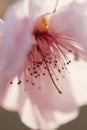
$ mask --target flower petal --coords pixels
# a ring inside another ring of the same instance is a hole
[[[6,14],[4,26],[3,33],[3,44],[2,49],[0,53],[0,61],[1,59],[0,66],[0,72],[2,72],[6,75],[11,76],[17,74],[17,72],[21,70],[24,64],[26,59],[26,56],[27,50],[28,52],[31,47],[33,43],[31,41],[31,37],[29,25],[28,11],[25,10],[27,10],[26,7],[25,3],[21,1],[19,1],[19,2],[10,7],[10,8],[7,12]]]
[[[1,105],[4,108],[11,111],[17,111],[17,108],[18,108],[18,104],[20,104],[18,103],[18,99],[19,99],[19,86],[17,85],[17,78],[14,79],[13,84],[10,84],[10,82],[7,87],[6,91],[4,91],[3,97],[2,96]],[[3,85],[2,86],[3,86]],[[3,88],[4,88],[4,87]]]
[[[51,130],[57,128],[61,125],[68,122],[69,121],[75,119],[78,114],[78,112],[76,111],[74,111],[70,113],[64,114],[66,113],[57,112],[53,113],[52,111],[52,113],[48,112],[40,113],[41,112],[37,109],[38,108],[33,105],[35,104],[31,104],[31,103],[27,98],[24,102],[23,106],[20,106],[19,112],[22,122],[29,127],[33,128],[34,129],[47,129]]]
[[[78,112],[77,111],[73,111],[66,113],[65,112],[63,113],[57,110],[58,111],[43,110],[39,110],[37,105],[36,105],[32,102],[33,101],[29,99],[29,96],[28,98],[26,91],[25,93],[22,87],[21,88],[21,92],[19,102],[19,114],[23,123],[28,126],[34,129],[47,129],[51,130],[55,128],[56,128],[62,124],[64,124],[64,123],[69,121],[75,118],[78,114]],[[41,102],[43,103],[42,99]],[[55,102],[57,103],[56,100]],[[46,107],[46,104],[45,105]]]
[[[69,79],[72,85],[72,90],[76,101],[79,107],[80,106],[87,104],[87,77],[86,79],[87,75],[87,63],[81,60],[78,62],[72,62],[72,64],[69,69],[70,70]]]
[[[58,126],[60,124],[64,123],[65,117],[67,122],[68,121],[76,117],[77,113],[78,107],[73,96],[72,90],[70,86],[70,84],[66,76],[63,80],[62,75],[63,74],[60,74],[58,75],[59,81],[56,81],[57,84],[59,84],[60,88],[61,89],[63,93],[60,95],[57,91],[52,82],[48,73],[44,72],[46,73],[46,76],[42,76],[38,79],[35,82],[35,78],[32,78],[32,80],[35,84],[35,86],[31,85],[31,83],[26,83],[24,73],[24,76],[23,74],[20,80],[22,81],[20,85],[20,90],[19,107],[19,113],[21,117],[21,119],[26,125],[31,127],[35,129],[35,128],[39,129],[38,128],[46,129],[47,128],[51,129]],[[55,116],[55,112],[59,112],[57,114],[59,115],[63,113],[65,113],[69,114],[71,118],[66,118],[68,117],[64,115],[64,120],[62,121],[58,118]],[[26,91],[23,90],[25,89]],[[71,114],[72,113],[74,114]]]
[[[2,34],[4,21],[1,19],[0,20],[0,48],[1,50],[2,42],[2,36],[3,38]]]
[[[62,72],[61,74],[56,70],[55,72],[54,70],[55,76],[56,74],[59,80],[55,79],[55,78],[54,76],[54,81],[61,90],[62,92],[62,94],[59,94],[50,76],[46,70],[46,73],[44,69],[45,76],[43,76],[42,72],[38,74],[40,74],[41,75],[37,78],[33,77],[35,76],[30,77],[32,76],[28,73],[27,77],[29,78],[29,82],[27,83],[24,75],[24,82],[22,78],[21,81],[25,84],[22,86],[25,86],[27,92],[29,96],[29,97],[34,104],[36,104],[40,110],[44,110],[48,111],[57,110],[67,112],[72,111],[77,108],[77,106],[75,102],[75,100],[73,96],[71,85],[67,77],[67,75]],[[65,76],[64,78],[62,77]]]
[[[32,0],[34,1],[30,0],[30,7],[29,5],[30,11],[30,15],[32,19],[32,17],[35,18],[39,17],[39,16],[47,13],[52,12],[54,11],[55,7],[57,1],[56,0],[52,0],[50,3],[50,0],[44,0],[44,4],[43,5],[41,0]]]
[[[2,96],[5,89],[6,84],[7,86],[8,78],[7,77],[2,74],[4,73],[0,73],[0,99],[1,97]],[[4,25],[3,27],[4,22],[1,18],[0,21],[0,53],[2,49],[2,44],[3,36],[3,32],[2,34],[3,29]],[[0,100],[1,102],[1,98]]]
[[[67,122],[73,119],[78,115],[77,106],[81,106],[87,104],[87,98],[86,89],[87,91],[86,82],[86,63],[81,60],[78,62],[73,61],[69,68],[70,72],[70,74],[68,74],[68,78],[69,79],[65,78],[61,80],[60,76],[58,76],[60,80],[58,83],[63,93],[60,96],[57,92],[49,78],[49,77],[45,76],[47,77],[42,79],[40,78],[37,84],[35,81],[35,86],[31,86],[30,83],[27,85],[25,93],[26,97],[25,95],[26,98],[23,97],[23,89],[22,91],[20,100],[21,99],[22,99],[21,102],[19,109],[19,113],[21,117],[21,120],[28,126],[35,129],[45,129],[47,128],[52,129],[58,127],[58,126]],[[28,83],[24,83],[22,82],[24,85],[24,86]],[[70,81],[72,88],[70,86],[69,81]],[[37,87],[41,86],[41,88],[40,89]],[[35,78],[31,79],[34,80],[34,79]],[[26,94],[30,93],[29,94],[29,95]],[[36,85],[38,84],[39,86]],[[82,68],[84,69],[81,69]]]
[[[57,11],[52,17],[50,25],[52,30],[52,27],[55,31],[61,34],[63,34],[76,38],[85,50],[87,51],[87,43],[86,45],[87,37],[87,29],[86,31],[87,25],[87,12],[86,14],[87,10],[87,3],[86,1],[80,2],[82,1],[75,2],[77,1],[73,1],[73,2],[65,6],[60,10],[57,10]]]
[[[2,96],[6,90],[8,81],[8,78],[2,74],[0,74],[0,103],[2,99]]]

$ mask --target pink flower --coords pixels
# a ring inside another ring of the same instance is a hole
[[[40,0],[22,0],[17,2],[9,8],[4,18],[4,22],[0,20],[0,102],[2,107],[9,110],[18,112],[20,116],[22,121],[28,126],[35,129],[53,129],[75,118],[78,114],[79,107],[87,103],[86,85],[87,67],[87,63],[83,60],[87,60],[87,46],[86,42],[87,36],[86,26],[87,19],[86,8],[87,4],[86,0],[80,0],[78,3],[78,0],[67,0],[67,4],[65,0],[60,0],[57,7],[56,5],[56,1],[44,0],[44,3]],[[68,75],[68,69],[71,72]]]

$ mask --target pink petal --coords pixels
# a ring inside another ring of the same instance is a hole
[[[33,103],[37,105],[40,110],[43,110],[50,111],[59,109],[57,110],[67,112],[74,110],[72,109],[76,109],[76,105],[77,106],[74,99],[72,91],[70,87],[70,84],[68,80],[66,79],[62,79],[62,78],[59,74],[59,76],[57,75],[59,79],[59,80],[57,83],[55,80],[56,84],[59,84],[59,88],[60,88],[62,92],[61,96],[60,93],[59,95],[51,80],[49,76],[50,75],[46,75],[43,79],[42,77],[35,82],[35,86],[32,86],[32,85],[28,87],[28,86],[25,88],[30,89],[28,91],[30,99],[31,99]]]
[[[32,102],[33,101],[29,99],[29,96],[28,98],[26,91],[25,93],[22,87],[21,88],[20,93],[21,91],[19,102],[19,114],[23,123],[28,126],[34,129],[50,129],[50,130],[58,127],[59,126],[61,125],[59,124],[64,124],[64,123],[69,121],[73,119],[77,116],[78,112],[76,111],[72,111],[67,113],[63,112],[61,112],[57,110],[52,111],[48,110],[44,109],[46,110],[41,109],[43,110],[39,110],[37,105]],[[40,101],[43,103],[43,100]],[[46,104],[44,104],[45,106],[46,108]],[[53,102],[57,103],[56,101]],[[49,98],[48,96],[47,100]],[[49,101],[50,103],[50,98]],[[40,98],[42,98],[41,96]],[[48,94],[49,96],[49,93]]]
[[[45,129],[50,128],[48,129],[53,129],[73,119],[78,115],[77,106],[81,106],[87,104],[87,93],[86,95],[87,90],[86,83],[87,85],[86,79],[87,75],[86,74],[86,67],[87,67],[86,63],[81,60],[79,61],[81,62],[75,62],[73,61],[69,68],[70,74],[66,75],[68,76],[68,80],[66,76],[65,78],[61,80],[60,75],[58,76],[60,80],[61,81],[58,81],[59,86],[63,93],[60,96],[57,92],[49,78],[49,77],[45,76],[47,77],[42,79],[39,79],[38,83],[36,81],[35,83],[36,85],[34,86],[30,86],[30,84],[25,88],[28,89],[24,92],[23,88],[21,86],[26,85],[26,82],[24,85],[22,78],[22,82],[23,84],[19,87],[21,88],[21,97],[20,95],[21,102],[19,99],[20,104],[19,105],[19,113],[21,117],[22,122],[28,126],[34,129]],[[37,85],[37,83],[39,86],[41,85],[40,91],[39,89]],[[71,83],[72,89],[70,86]],[[29,95],[26,94],[30,93],[29,94]],[[83,68],[82,70],[80,69]],[[69,82],[70,80],[70,84]],[[25,94],[25,98],[24,96]]]
[[[2,107],[8,110],[13,111],[17,111],[18,107],[19,102],[18,104],[19,94],[19,87],[16,82],[17,82],[17,78],[14,79],[14,84],[11,85],[9,84],[6,90],[5,92],[4,90],[4,94],[2,98],[1,105]],[[4,87],[3,86],[3,88],[4,88]]]
[[[1,19],[0,20],[0,31],[1,33],[4,21]]]
[[[6,14],[4,26],[3,33],[3,44],[2,49],[0,53],[0,61],[1,59],[0,66],[0,72],[4,73],[6,75],[11,76],[15,74],[17,74],[17,72],[21,70],[24,65],[26,58],[27,51],[29,51],[29,48],[30,50],[32,44],[31,39],[30,29],[29,24],[28,12],[26,8],[26,3],[21,1],[19,1],[19,2],[10,7],[10,8],[7,12]]]
[[[0,20],[0,50],[2,45],[2,41],[3,33],[2,35],[4,21],[1,19]]]
[[[77,116],[77,112],[78,108],[74,98],[73,95],[72,90],[70,86],[70,84],[66,76],[63,80],[62,75],[63,74],[59,74],[59,80],[58,82],[59,86],[63,93],[60,95],[57,91],[49,77],[47,73],[46,72],[46,77],[39,77],[41,78],[37,81],[34,81],[34,78],[32,79],[35,84],[35,86],[32,86],[31,83],[26,83],[25,79],[22,78],[26,77],[22,75],[21,80],[22,81],[20,85],[20,89],[19,106],[19,113],[21,117],[21,119],[26,125],[35,129],[41,129],[39,128],[45,129],[47,128],[52,129],[56,127],[60,124],[64,123],[70,120],[75,118]],[[63,118],[63,121],[59,119],[60,116],[60,114]],[[68,116],[65,114],[66,112],[69,116]],[[56,114],[59,115],[59,117],[56,116]],[[24,91],[25,87],[27,89]],[[62,113],[64,113],[64,117],[63,115]],[[70,118],[68,117],[70,116]],[[41,88],[38,88],[39,87]]]
[[[8,78],[7,77],[2,74],[4,73],[0,73],[0,99],[3,94],[5,90],[6,84],[7,86]],[[0,53],[2,49],[2,45],[3,35],[2,31],[3,33],[3,29],[4,25],[3,27],[4,23],[3,20],[0,19]],[[1,102],[1,98],[0,100]]]
[[[19,112],[21,119],[22,122],[29,127],[33,128],[34,129],[47,129],[51,130],[57,128],[62,124],[66,123],[71,120],[77,118],[75,117],[79,114],[78,113],[77,111],[70,112],[72,113],[66,113],[68,114],[59,112],[58,111],[53,113],[45,112],[44,112],[43,116],[40,112],[35,105],[33,105],[27,98],[24,102],[24,104],[20,106]],[[43,117],[46,116],[45,118]]]
[[[52,12],[54,11],[56,3],[56,0],[52,0],[50,3],[50,0],[44,0],[44,5],[41,0],[31,0],[30,3],[29,10],[30,8],[30,14],[31,18],[35,18],[39,17],[39,16],[47,13]]]
[[[19,5],[22,5],[18,7],[22,7],[24,3],[20,2],[17,3],[19,4],[15,4],[7,11],[6,16],[5,22],[4,23],[1,19],[0,22],[0,78],[0,99],[2,103],[4,101],[5,103],[4,104],[3,106],[9,106],[7,105],[11,103],[8,103],[11,102],[9,96],[8,96],[11,91],[13,90],[9,89],[11,90],[7,89],[10,88],[8,82],[10,83],[10,82],[15,74],[18,74],[20,70],[21,70],[24,65],[26,58],[27,47],[29,47],[30,49],[31,45],[29,43],[30,38],[29,35],[28,24],[29,22],[27,16],[28,16],[27,12],[29,11],[22,11],[27,9],[26,8],[26,6],[24,6],[25,8],[20,8],[23,9],[23,10],[19,10],[21,9],[16,7]],[[9,102],[6,100],[6,103],[5,100],[7,97],[7,100],[8,98]],[[7,90],[6,98],[3,96],[5,96],[6,92]]]
[[[74,39],[75,37],[87,52],[87,43],[86,45],[87,37],[87,29],[86,31],[87,25],[87,15],[86,13],[87,9],[86,11],[87,7],[87,3],[86,1],[80,2],[73,1],[72,3],[68,4],[68,6],[65,6],[60,9],[62,10],[58,10],[52,17],[50,25],[52,30],[53,27],[53,30],[57,31],[59,34],[63,34],[74,37]]]
[[[87,104],[87,63],[83,62],[85,61],[80,60],[79,62],[72,62],[72,64],[69,69],[70,70],[69,79],[72,85],[72,90],[76,101],[79,106],[81,106]]]
[[[8,78],[2,74],[0,74],[0,101],[1,103],[3,93],[6,91],[7,84],[8,82]]]

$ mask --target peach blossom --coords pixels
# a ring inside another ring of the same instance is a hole
[[[7,11],[4,17],[4,21],[0,20],[0,101],[1,107],[11,111],[17,111],[19,115],[22,122],[26,125],[34,129],[44,130],[48,130],[54,129],[63,124],[77,117],[79,110],[80,106],[87,104],[87,83],[86,79],[87,75],[87,62],[86,64],[87,56],[87,29],[87,4],[86,0],[66,0],[60,0],[57,4],[57,0],[44,0],[44,2],[41,0],[19,0],[12,5]]]

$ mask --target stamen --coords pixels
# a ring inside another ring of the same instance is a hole
[[[12,80],[10,83],[11,84],[13,84]]]
[[[54,7],[53,13],[57,12],[56,11],[57,6],[58,4],[58,0],[56,0],[55,9]]]
[[[49,24],[50,18],[52,15],[52,13],[48,13],[48,14],[43,17],[45,18],[42,18],[38,27],[37,26],[38,30],[39,30],[42,31],[40,30],[44,31],[48,31],[49,27]],[[39,32],[38,31],[38,33],[39,33]]]
[[[21,84],[21,80],[19,80],[18,83],[19,86]]]
[[[33,34],[35,38],[36,42],[36,43],[32,48],[31,52],[29,52],[28,57],[28,66],[26,70],[28,74],[28,76],[25,76],[26,82],[32,85],[33,86],[37,87],[39,86],[39,82],[40,78],[46,78],[46,77],[48,74],[51,81],[52,81],[53,85],[57,90],[57,91],[60,95],[62,92],[59,88],[59,87],[56,82],[59,82],[61,76],[63,78],[65,78],[65,73],[67,70],[67,64],[68,66],[71,62],[72,61],[68,59],[67,53],[71,53],[75,54],[76,50],[77,52],[77,48],[74,43],[73,45],[72,42],[76,42],[78,41],[74,41],[73,38],[67,36],[61,35],[58,34],[49,30],[49,21],[52,14],[51,13],[46,15],[41,19],[41,20],[38,26],[34,30]],[[57,3],[58,5],[58,0],[57,1],[54,12],[56,11]],[[58,76],[59,74],[60,76],[59,78]],[[19,83],[21,83],[20,81]]]
[[[60,95],[62,92],[55,83],[53,79],[49,69],[48,70],[48,72],[53,83],[57,90]],[[46,63],[47,67],[48,69],[49,68],[47,64]]]

